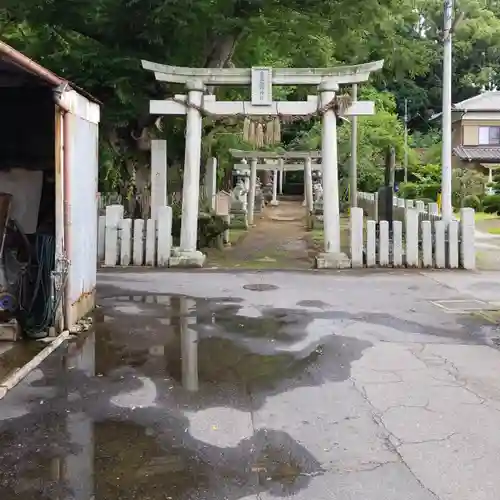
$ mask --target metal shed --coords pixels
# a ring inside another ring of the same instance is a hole
[[[53,237],[52,293],[61,293],[55,325],[60,329],[70,327],[93,308],[95,303],[97,236],[98,131],[100,118],[100,103],[80,88],[53,73],[4,43],[0,41],[0,108],[3,112],[0,118],[0,191],[12,195],[12,215],[28,236],[41,231]]]

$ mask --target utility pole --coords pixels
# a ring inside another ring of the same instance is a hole
[[[405,105],[404,120],[404,183],[408,183],[408,100],[409,99],[405,98],[404,105]]]
[[[357,207],[357,135],[357,116],[353,115],[351,118],[351,152],[350,175],[349,174],[350,184],[349,194],[350,200],[350,207]],[[352,101],[355,102],[357,101],[357,97],[358,91],[356,82],[352,86]]]
[[[450,223],[452,216],[451,190],[452,180],[452,132],[451,127],[452,91],[452,39],[453,17],[453,0],[444,0],[443,61],[442,100],[442,170],[441,199],[442,207],[441,211],[442,217],[446,224]]]

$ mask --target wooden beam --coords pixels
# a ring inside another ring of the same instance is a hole
[[[315,113],[318,109],[317,96],[309,96],[307,101],[275,101],[269,106],[253,106],[250,102],[242,101],[215,101],[215,99],[206,99],[213,96],[205,96],[203,104],[203,108],[207,113],[219,116],[232,116],[237,115],[260,116],[275,116],[279,115],[294,116],[303,116]],[[186,101],[186,95],[175,95],[174,99],[160,100],[150,100],[150,113],[153,115],[181,115],[186,114],[186,107],[181,103],[176,101]],[[343,116],[353,116],[372,115],[375,113],[373,101],[355,101],[343,114]]]

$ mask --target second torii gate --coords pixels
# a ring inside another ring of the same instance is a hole
[[[277,196],[278,172],[280,172],[280,183],[283,179],[284,172],[288,170],[304,170],[304,179],[305,203],[308,208],[312,205],[312,170],[315,162],[321,159],[321,151],[290,151],[281,153],[277,152],[249,151],[231,149],[230,152],[233,158],[247,161],[250,160],[250,171],[249,204],[248,202],[249,211],[248,215],[249,224],[253,224],[253,214],[250,210],[253,205],[253,201],[255,196],[256,182],[256,174],[257,170],[273,170],[273,200],[272,204],[277,204]],[[285,162],[288,160],[302,160],[304,163],[298,163],[292,168]],[[259,160],[264,160],[265,163],[258,163]]]
[[[157,81],[186,84],[188,95],[177,95],[172,99],[150,101],[150,113],[154,115],[183,115],[187,116],[180,251],[176,259],[171,259],[174,265],[202,266],[205,256],[196,249],[203,112],[213,116],[274,117],[322,115],[322,149],[324,200],[324,252],[318,260],[319,267],[345,267],[347,257],[341,253],[337,150],[337,112],[347,116],[374,114],[374,103],[369,101],[357,101],[344,110],[339,109],[336,95],[340,84],[360,83],[368,80],[371,72],[379,70],[383,67],[383,60],[364,64],[331,68],[282,68],[276,69],[268,67],[240,68],[189,68],[163,65],[142,60],[143,68],[154,72]],[[250,102],[240,101],[218,102],[214,95],[204,95],[205,87],[216,85],[252,85],[252,98]],[[306,101],[272,101],[272,85],[318,85],[319,95],[309,96]]]
[[[270,205],[277,205],[278,177],[281,188],[281,182],[286,172],[304,171],[304,178],[305,204],[310,208],[310,204],[308,200],[308,194],[309,182],[312,189],[312,174],[315,172],[322,172],[322,163],[311,163],[311,179],[309,179],[306,170],[307,170],[307,166],[306,162],[300,163],[280,163],[278,167],[276,163],[270,163],[258,164],[258,171],[273,171],[275,182],[273,182],[273,198]],[[233,165],[233,169],[241,170],[242,169],[248,169],[248,164],[241,163]],[[280,175],[278,176],[278,171]]]

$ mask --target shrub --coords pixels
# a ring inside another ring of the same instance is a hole
[[[414,199],[418,198],[419,190],[419,186],[415,183],[413,183],[409,182],[401,185],[398,193],[399,197],[407,199]]]
[[[218,238],[227,228],[227,224],[222,217],[212,214],[205,214],[198,217],[197,247],[202,248],[213,247],[217,246]],[[172,233],[174,245],[177,246],[180,244],[181,220],[181,216],[173,217],[172,224]]]
[[[500,194],[492,194],[494,195],[489,195],[484,197],[483,202],[483,210],[488,213],[500,213]]]
[[[482,209],[482,204],[480,198],[476,195],[469,195],[465,197],[463,202],[463,206],[468,208],[472,208],[476,211],[481,211]]]
[[[419,198],[419,200],[423,202],[427,205],[430,203],[434,203],[437,201],[429,198]]]
[[[426,184],[420,185],[420,190],[419,197],[432,199],[433,201],[437,201],[438,195],[439,191],[440,193],[441,185],[438,183],[428,183],[430,184]]]
[[[199,248],[213,247],[217,245],[218,238],[228,227],[228,226],[222,217],[212,214],[208,214],[198,218],[198,236],[197,234],[198,241],[197,243]]]

